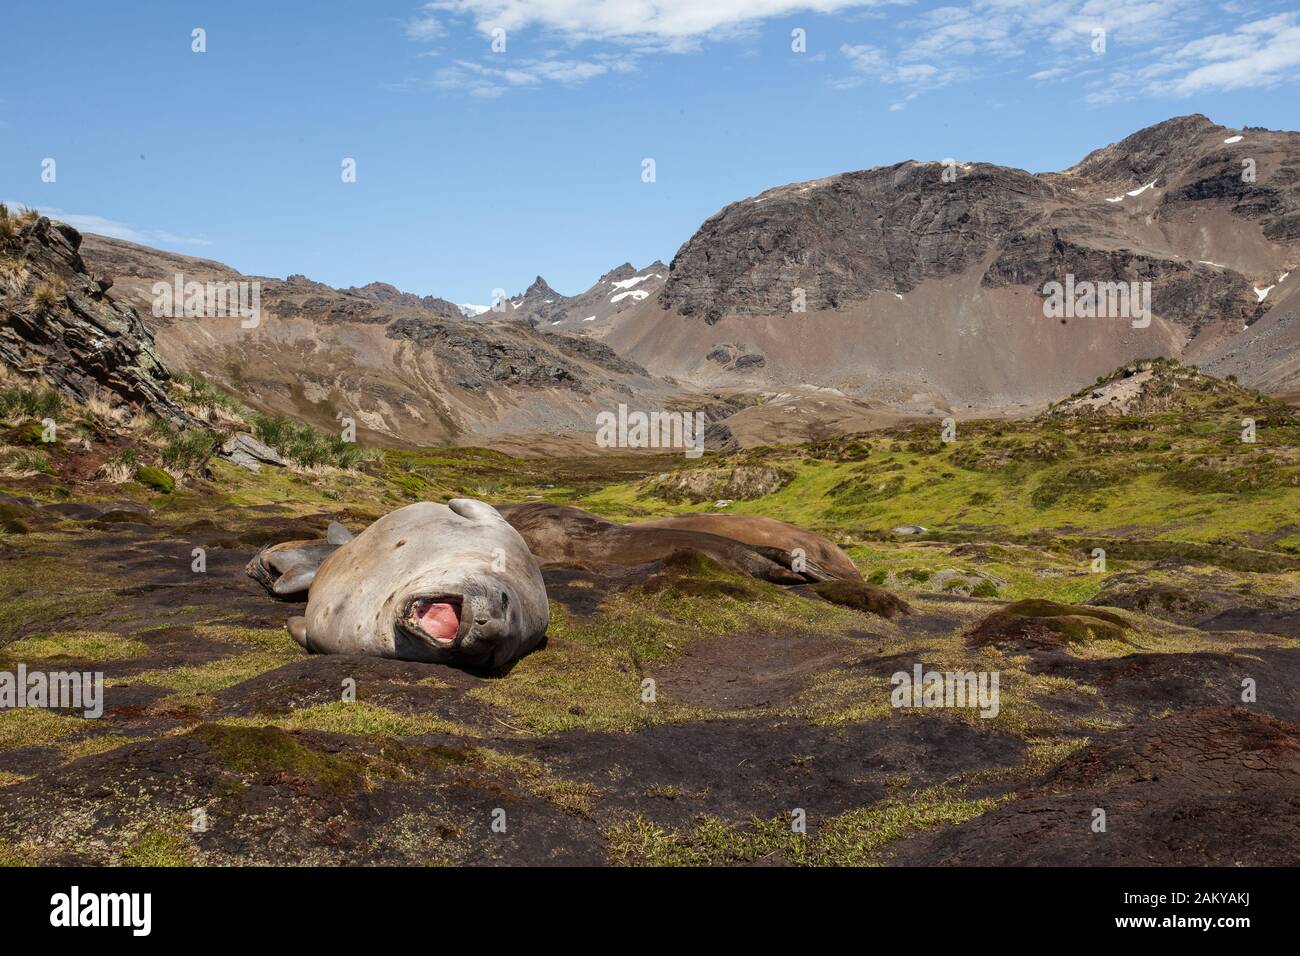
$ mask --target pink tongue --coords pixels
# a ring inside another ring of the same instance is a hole
[[[455,637],[459,626],[459,620],[455,609],[452,605],[445,603],[421,604],[417,612],[418,621],[425,632],[436,638],[447,640]]]

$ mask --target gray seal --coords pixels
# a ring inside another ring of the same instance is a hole
[[[522,538],[493,507],[474,499],[453,499],[446,505],[422,501],[393,511],[338,547],[320,565],[311,581],[305,615],[289,620],[289,633],[312,653],[356,654],[438,663],[484,670],[499,670],[540,644],[549,623],[549,607],[540,568]]]

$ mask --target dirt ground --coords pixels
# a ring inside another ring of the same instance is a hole
[[[1229,608],[1234,629],[1202,630],[1132,610],[1117,610],[1135,646],[1034,643],[975,649],[967,636],[1007,602],[921,592],[907,595],[914,613],[890,620],[721,572],[653,564],[632,568],[553,568],[545,572],[556,618],[548,643],[503,676],[483,677],[436,665],[302,653],[282,629],[295,607],[272,599],[243,573],[245,562],[262,542],[319,535],[333,515],[292,516],[285,508],[216,508],[201,519],[155,514],[133,502],[47,505],[10,497],[6,512],[27,529],[0,546],[0,574],[15,596],[5,616],[1,666],[103,671],[107,685],[104,717],[6,713],[0,720],[0,859],[7,863],[604,864],[608,863],[1243,864],[1294,862],[1300,845],[1300,660],[1292,619]],[[928,668],[998,669],[1002,679],[1001,714],[986,721],[968,710],[890,708],[890,676],[919,662]],[[1255,703],[1240,700],[1246,677],[1258,687]],[[194,548],[205,549],[206,572],[192,570]],[[1105,831],[1094,830],[1095,811],[1105,811]]]

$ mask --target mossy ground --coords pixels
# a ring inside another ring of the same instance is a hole
[[[666,502],[643,480],[683,460],[629,455],[614,460],[526,461],[478,448],[391,451],[352,469],[256,473],[215,461],[209,478],[186,478],[167,496],[135,483],[107,484],[59,448],[49,451],[53,474],[0,479],[0,669],[93,667],[106,673],[107,710],[94,722],[66,712],[0,711],[0,862],[62,859],[77,838],[89,840],[83,858],[146,865],[193,862],[483,862],[593,858],[616,863],[887,863],[891,846],[917,832],[977,817],[1090,741],[1126,723],[1217,698],[1209,678],[1189,680],[1186,700],[1142,701],[1121,695],[1106,665],[1153,654],[1173,667],[1258,666],[1274,652],[1297,653],[1297,641],[1266,631],[1208,631],[1139,611],[1110,611],[1122,626],[1077,607],[1130,581],[1285,605],[1300,596],[1300,426],[1275,407],[1237,394],[1194,396],[1199,404],[1174,416],[961,423],[955,443],[941,442],[937,424],[903,427],[798,448],[753,449],[722,461],[779,468],[791,481],[765,498],[733,501],[728,510],[787,519],[840,541],[873,586],[901,595],[912,611],[886,618],[868,601],[822,599],[734,574],[703,560],[679,560],[631,576],[567,571],[563,591],[591,597],[567,604],[554,587],[548,645],[493,678],[392,661],[307,658],[282,630],[294,608],[266,597],[243,576],[243,564],[265,541],[320,534],[333,517],[355,528],[402,503],[461,496],[574,504],[615,519],[700,511],[713,506]],[[725,734],[789,741],[798,780],[784,802],[800,807],[803,785],[837,780],[824,759],[799,763],[800,739],[862,732],[919,736],[942,750],[953,733],[1012,741],[1021,749],[988,765],[941,771],[924,785],[899,786],[924,764],[880,772],[881,792],[854,807],[810,808],[807,835],[792,831],[787,815],[746,815],[670,758],[682,749],[710,754]],[[991,720],[966,709],[901,712],[890,706],[891,675],[921,661],[928,669],[998,671],[1002,704]],[[1013,602],[1058,602],[1066,638],[1046,657],[1040,648],[971,642],[968,635]],[[684,735],[668,750],[664,780],[638,784],[616,742],[663,733]],[[40,781],[58,775],[113,795],[41,805]],[[492,844],[487,815],[500,806],[528,821],[513,842]],[[195,834],[186,821],[194,806],[214,806],[213,829]],[[1237,441],[1240,418],[1258,418],[1256,444]],[[917,523],[929,530],[903,537],[893,527]]]

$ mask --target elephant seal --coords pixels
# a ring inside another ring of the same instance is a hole
[[[549,621],[549,604],[539,567],[521,536],[490,506],[474,499],[453,499],[446,505],[421,501],[389,513],[329,554],[313,574],[305,615],[289,620],[289,633],[312,653],[360,654],[497,671],[533,648],[544,638]]]
[[[353,537],[349,531],[337,522],[331,522],[325,539],[291,541],[263,547],[246,567],[246,573],[273,595],[288,600],[304,598],[320,566],[327,557]]]
[[[770,517],[740,514],[688,514],[634,523],[632,528],[671,528],[715,534],[761,549],[767,554],[771,549],[784,554],[799,549],[802,553],[801,571],[818,581],[829,580],[862,581],[862,573],[842,549],[822,536]]]
[[[697,551],[730,568],[779,584],[805,584],[809,578],[792,570],[790,554],[777,548],[760,548],[717,534],[678,528],[661,528],[620,525],[574,507],[540,502],[503,506],[500,513],[521,535],[541,564],[634,565],[663,559],[681,551]]]

